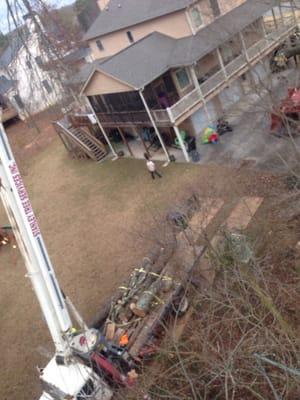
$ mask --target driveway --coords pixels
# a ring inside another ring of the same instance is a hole
[[[212,162],[223,164],[230,163],[238,164],[244,161],[248,161],[257,167],[271,170],[284,171],[286,168],[284,161],[285,160],[291,165],[296,162],[296,147],[300,153],[300,139],[299,135],[293,142],[290,138],[278,138],[270,134],[270,111],[273,104],[286,96],[288,87],[296,85],[295,71],[290,71],[284,74],[273,76],[271,90],[269,91],[262,89],[260,93],[253,93],[246,96],[232,108],[228,111],[227,116],[234,129],[233,133],[228,133],[222,136],[220,142],[214,145],[197,145],[201,156],[200,163],[205,164]],[[279,76],[284,79],[278,79]]]

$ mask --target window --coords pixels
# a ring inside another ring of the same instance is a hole
[[[203,23],[200,11],[198,7],[197,6],[193,6],[195,7],[191,8],[190,13],[192,21],[194,28],[198,29]]]
[[[104,47],[101,40],[99,38],[97,41],[96,39],[96,44],[98,48],[100,51],[104,51]]]
[[[53,90],[52,88],[47,80],[43,80],[42,83],[48,93],[50,94]]]
[[[210,0],[210,4],[213,12],[214,17],[216,17],[220,16],[221,13],[218,0]]]
[[[14,95],[13,97],[18,107],[22,109],[24,108],[24,104],[20,96],[18,95]]]
[[[26,65],[28,69],[32,69],[32,65],[30,61],[28,59],[26,62]]]
[[[178,70],[177,70],[175,74],[179,85],[180,89],[184,89],[188,86],[190,85],[190,81],[189,76],[185,68],[183,68]]]
[[[41,67],[42,67],[43,64],[41,56],[37,56],[36,58],[35,56],[35,60],[38,66]]]
[[[134,39],[131,31],[128,31],[127,34],[128,39],[130,43],[133,43],[134,41]]]

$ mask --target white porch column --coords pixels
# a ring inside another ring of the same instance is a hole
[[[167,149],[161,136],[153,117],[146,101],[142,92],[142,90],[139,91],[140,96],[148,115],[156,134],[164,151],[165,152],[168,163],[170,162],[170,157]]]
[[[297,24],[297,18],[295,10],[295,4],[291,1],[293,0],[289,0],[289,3],[292,10],[294,21],[295,24]]]
[[[279,8],[280,16],[282,23],[283,27],[285,25],[284,21],[284,17],[282,9],[281,4],[279,4]]]
[[[250,60],[247,49],[243,33],[241,32],[239,32],[239,36],[242,44],[243,49],[246,59],[247,62],[251,61]]]
[[[228,76],[225,66],[222,56],[221,52],[219,48],[216,49],[219,62],[222,70],[224,74],[226,80],[228,80]]]
[[[109,146],[110,149],[115,157],[118,158],[118,156],[108,137],[98,118],[98,117],[92,105],[90,100],[89,100],[88,96],[85,96],[90,107],[94,116],[101,131],[106,141]]]
[[[188,8],[185,13],[186,15],[186,17],[188,21],[189,26],[193,35],[197,34],[196,33],[193,23],[191,19],[190,12],[190,8]]]
[[[271,11],[273,12],[272,13],[273,19],[276,30],[278,30],[278,25],[275,13],[273,7]]]
[[[207,107],[207,104],[202,92],[201,87],[198,80],[194,66],[191,66],[190,69],[190,73],[195,87],[198,91],[201,99],[203,103],[204,109],[208,119],[208,122],[211,123],[212,121],[212,120],[211,116]]]
[[[181,136],[180,133],[179,129],[176,124],[175,126],[175,121],[172,113],[170,109],[170,108],[165,109],[167,110],[169,117],[170,121],[172,122],[172,126],[174,130],[176,135],[179,142],[179,144],[184,155],[186,161],[189,162],[190,160],[185,146]]]
[[[181,148],[183,152],[185,159],[188,162],[190,162],[190,159],[187,151],[183,140],[181,136],[180,131],[178,127],[179,126],[174,125],[173,128],[177,137],[178,140]]]
[[[261,20],[261,26],[264,37],[265,38],[267,38],[267,34],[264,21],[264,17],[262,15],[260,22]]]

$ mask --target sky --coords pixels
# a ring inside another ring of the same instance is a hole
[[[0,0],[0,31],[4,33],[8,31],[7,13],[6,2],[5,0]],[[70,4],[74,2],[74,0],[45,0],[46,3],[52,5],[59,7]]]

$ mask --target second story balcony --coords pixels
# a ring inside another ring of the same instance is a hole
[[[294,13],[286,14],[276,8],[271,9],[267,0],[262,0],[261,10],[251,8],[251,2],[245,3],[241,10],[220,18],[211,28],[205,28],[195,36],[177,41],[156,32],[100,65],[83,90],[88,97],[103,127],[130,127],[135,126],[146,127],[155,125],[160,128],[178,126],[202,107],[206,105],[210,100],[232,84],[236,79],[249,71],[258,63],[263,61],[289,37],[297,25]],[[237,19],[241,12],[246,17],[242,20]],[[236,26],[229,27],[229,23],[237,20]],[[247,25],[244,20],[248,20]]]
[[[296,26],[294,21],[288,26],[281,26],[277,29],[271,32],[265,34],[265,36],[250,46],[234,57],[231,61],[226,64],[220,60],[221,55],[219,50],[211,54],[211,58],[217,59],[219,52],[219,64],[215,72],[211,72],[204,77],[199,77],[196,70],[195,72],[198,82],[194,82],[193,89],[167,109],[170,120],[174,123],[178,124],[194,112],[196,108],[201,108],[204,101],[208,101],[223,89],[229,85],[232,81],[246,72],[253,66],[269,54],[292,33]],[[202,64],[200,59],[198,64]]]

